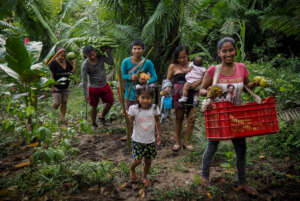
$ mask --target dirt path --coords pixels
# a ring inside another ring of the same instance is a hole
[[[182,150],[176,153],[171,150],[171,149],[175,142],[174,138],[175,134],[173,130],[170,131],[170,128],[174,128],[173,121],[171,119],[162,125],[163,133],[163,139],[162,143],[158,148],[158,153],[157,158],[153,161],[151,175],[150,173],[151,185],[148,189],[144,199],[149,200],[154,187],[160,189],[169,188],[175,184],[178,186],[186,186],[192,183],[194,179],[194,175],[200,173],[199,167],[183,162],[183,158],[188,151]],[[127,143],[119,140],[125,134],[118,130],[116,131],[79,136],[79,142],[75,146],[80,149],[80,154],[78,157],[84,160],[87,159],[93,161],[107,160],[112,161],[118,166],[122,161],[129,164],[130,160]],[[117,185],[120,200],[136,200],[139,196],[140,187],[135,188],[131,188],[130,185],[120,190],[120,186],[128,181],[128,177],[126,178],[117,178]],[[137,170],[139,177],[142,173],[142,166],[139,166]],[[114,125],[118,124],[118,122],[114,122]]]

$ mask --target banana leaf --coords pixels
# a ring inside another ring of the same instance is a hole
[[[7,61],[9,68],[10,68],[14,71],[20,75],[21,74],[26,70],[31,68],[32,63],[30,57],[23,42],[17,38],[13,37],[9,37],[6,41],[6,53],[5,60]]]

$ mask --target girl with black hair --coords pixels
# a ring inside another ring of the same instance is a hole
[[[138,104],[132,105],[129,108],[128,114],[130,121],[132,144],[131,142],[132,149],[131,153],[133,160],[131,164],[130,171],[130,177],[132,182],[136,182],[137,180],[135,169],[141,163],[143,158],[145,163],[144,170],[142,178],[144,186],[149,186],[150,182],[147,178],[148,173],[151,165],[152,159],[156,158],[155,135],[155,129],[157,131],[156,141],[159,146],[161,142],[161,129],[159,116],[160,114],[159,107],[157,107],[158,101],[157,90],[155,90],[155,104],[152,104],[152,100],[154,95],[153,88],[147,87],[137,89],[136,91]]]

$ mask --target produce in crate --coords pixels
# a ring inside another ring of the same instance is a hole
[[[268,82],[267,79],[261,76],[256,76],[253,78],[253,82],[257,84],[261,87],[267,87],[268,86]]]
[[[214,99],[221,96],[222,94],[222,88],[216,85],[212,86],[208,91],[208,97]]]

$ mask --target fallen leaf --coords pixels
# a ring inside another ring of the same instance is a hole
[[[105,193],[104,192],[104,187],[101,187],[100,190],[101,194]]]
[[[27,146],[32,147],[37,147],[39,144],[39,142],[35,142],[35,143],[30,144]]]
[[[127,183],[125,183],[121,185],[120,188],[121,190],[125,188],[127,185]]]
[[[145,196],[145,192],[144,188],[141,188],[139,191],[138,196],[139,194],[139,199],[142,200]]]
[[[285,161],[289,161],[290,159],[290,157],[285,157],[284,159]]]
[[[104,133],[107,135],[110,135],[110,133],[108,132]]]
[[[264,159],[266,157],[264,155],[260,155],[259,157],[260,159]]]
[[[15,165],[14,167],[17,168],[21,168],[27,166],[31,165],[30,164],[30,162],[31,161],[28,160],[24,161],[20,163]]]
[[[290,180],[292,177],[292,175],[290,174],[286,174],[286,175]]]
[[[210,192],[207,192],[207,197],[210,199],[212,199],[212,196]]]
[[[225,183],[226,182],[224,178],[223,177],[219,179],[218,182],[221,183]]]
[[[6,170],[1,173],[3,175],[1,176],[6,176],[10,173],[9,170]]]
[[[89,188],[88,187],[88,191],[97,191],[98,189],[98,185],[95,185]]]

